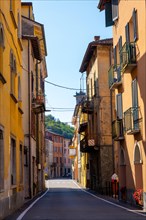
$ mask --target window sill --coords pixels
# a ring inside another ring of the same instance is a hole
[[[18,103],[18,102],[14,94],[12,92],[10,95],[14,102],[17,103]]]
[[[4,85],[6,83],[6,79],[4,77],[2,73],[0,73],[0,80]]]
[[[10,12],[13,23],[15,28],[17,28],[17,24],[16,21],[13,10],[11,9],[10,8]]]

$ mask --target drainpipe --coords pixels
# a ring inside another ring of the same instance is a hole
[[[28,114],[29,126],[29,196],[31,199],[32,195],[32,183],[31,185],[32,179],[32,175],[31,168],[32,170],[31,151],[31,128],[30,124],[31,120],[31,100],[30,85],[30,58],[29,56],[30,52],[29,54],[30,48],[30,43],[28,39],[28,92],[29,90],[28,95],[28,112],[29,116]]]
[[[31,148],[31,128],[30,124],[31,120],[31,98],[30,83],[30,42],[28,39],[28,92],[29,90],[28,97],[28,112],[29,116],[28,114],[29,126],[29,197],[32,198],[32,171],[31,173],[32,168],[31,153],[32,155]],[[31,10],[29,6],[29,19],[30,17],[30,10]]]
[[[37,159],[36,157],[37,171],[37,183],[38,187],[39,187],[39,183],[38,168],[38,164],[40,163],[40,159],[39,144],[39,114],[36,114],[36,153]],[[36,64],[36,95],[38,95],[38,64],[42,63],[40,62],[42,61],[37,61]],[[40,188],[38,188],[39,191]]]
[[[111,112],[111,125],[112,127],[113,117],[113,104],[112,106],[113,100],[112,96],[113,90],[110,90],[110,98]],[[114,141],[112,137],[112,163],[113,161],[112,165],[113,169],[113,173],[115,173],[115,167],[114,152]],[[112,57],[112,47],[109,52],[109,56],[110,60],[109,59],[110,67],[112,65],[111,61]]]

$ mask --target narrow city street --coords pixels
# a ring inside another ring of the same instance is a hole
[[[133,207],[117,202],[112,201],[111,199],[107,199],[103,197],[100,197],[92,193],[87,190],[82,189],[74,180],[70,179],[54,179],[46,181],[47,191],[42,195],[34,201],[25,209],[18,215],[14,217],[12,216],[6,219],[27,220],[93,220],[97,219],[102,220],[141,220],[146,219],[146,215],[141,210],[137,210]]]

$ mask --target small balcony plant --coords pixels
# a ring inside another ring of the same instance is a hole
[[[136,204],[141,205],[143,205],[143,190],[141,189],[137,189],[133,194],[133,195],[134,200],[135,198]]]

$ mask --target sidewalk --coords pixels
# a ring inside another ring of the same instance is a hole
[[[24,205],[19,209],[15,211],[13,211],[15,212],[3,219],[4,220],[16,220],[21,213],[26,209],[37,199],[42,195],[44,194],[47,189],[39,193],[31,199],[29,199],[25,200]]]

